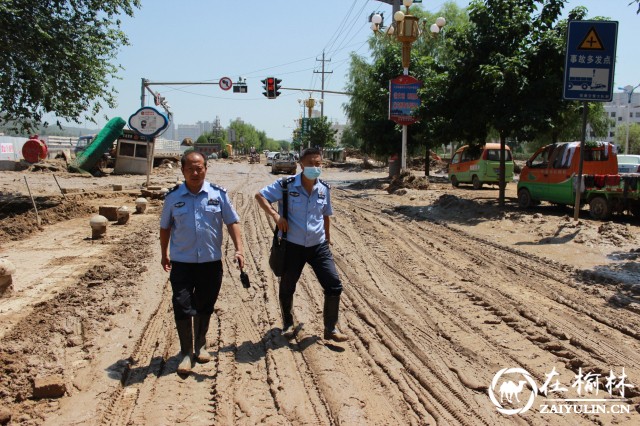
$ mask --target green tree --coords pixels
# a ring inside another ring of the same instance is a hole
[[[357,139],[361,141],[361,151],[380,157],[401,151],[401,127],[388,119],[389,80],[403,74],[401,59],[401,44],[389,37],[372,36],[369,41],[372,62],[368,63],[365,59],[354,54],[351,58],[347,88],[352,94],[344,108],[350,122],[350,127]],[[425,88],[421,97],[423,105],[428,98],[430,107],[439,102],[447,76],[442,74],[442,64],[449,62],[452,55],[449,51],[451,45],[447,41],[448,36],[444,34],[437,38],[421,38],[413,44],[410,73],[422,81]],[[439,141],[444,142],[448,138],[442,130],[442,121],[427,107],[419,111],[420,122],[409,127],[409,154],[416,153],[427,145],[431,146]],[[438,13],[428,13],[415,6],[410,9],[412,14],[423,18],[428,22],[434,22],[437,16],[446,16],[448,21],[443,32],[447,33],[452,28],[466,25],[468,20],[465,10],[459,7],[453,2],[446,2]]]
[[[624,154],[640,154],[640,124],[636,123],[630,123],[629,127],[625,124],[621,124],[617,126],[616,130],[615,139],[617,145],[621,147],[621,153],[626,146],[627,128],[629,132],[629,152]]]
[[[230,123],[229,127],[232,131],[234,138],[230,141],[237,152],[245,153],[248,152],[249,148],[253,146],[257,149],[260,147],[260,141],[261,141],[259,133],[253,125],[246,123],[241,120],[235,120]]]
[[[103,101],[110,108],[116,107],[116,91],[109,83],[110,78],[116,78],[119,67],[116,63],[118,50],[129,43],[126,35],[121,30],[120,14],[133,15],[134,8],[140,8],[141,0],[85,0],[63,1],[13,0],[0,2],[0,26],[2,30],[0,52],[0,123],[10,123],[13,128],[29,132],[41,122],[44,114],[51,113],[62,119],[79,123],[81,118],[94,122],[93,117],[103,109]]]
[[[547,34],[552,33],[556,26],[565,0],[473,0],[469,7],[470,25],[463,30],[453,34],[453,43],[457,56],[450,71],[449,85],[442,107],[454,114],[448,122],[450,131],[460,137],[481,144],[492,126],[500,134],[501,154],[499,204],[503,205],[505,196],[504,173],[504,152],[507,138],[521,136],[540,127],[541,123],[556,115],[563,107],[559,99],[561,75],[555,72],[562,67],[561,56],[555,39],[549,40]],[[548,96],[551,91],[556,96]]]
[[[362,140],[355,131],[351,125],[347,125],[344,129],[342,134],[341,143],[342,146],[352,148],[359,149],[363,144]]]
[[[320,147],[322,148],[335,146],[335,137],[337,130],[333,129],[331,124],[325,115],[324,117],[312,118],[310,125],[310,131],[303,136],[303,140],[304,146]]]
[[[566,102],[565,109],[559,112],[553,123],[548,127],[537,132],[533,138],[530,147],[536,149],[547,144],[565,141],[579,141],[582,137],[582,102]],[[600,102],[589,103],[587,121],[592,133],[591,137],[600,138],[606,136],[609,128],[610,120],[604,109],[604,104]]]

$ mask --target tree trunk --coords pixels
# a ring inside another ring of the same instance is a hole
[[[499,206],[503,207],[505,203],[505,191],[506,187],[505,176],[505,157],[506,135],[502,130],[500,133],[500,155],[499,178]]]
[[[427,177],[427,181],[430,173],[430,150],[428,146],[426,147],[425,160],[425,177]]]

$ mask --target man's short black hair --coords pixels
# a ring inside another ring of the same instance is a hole
[[[321,152],[319,148],[311,147],[312,148],[307,148],[304,150],[303,151],[300,157],[300,162],[302,162],[306,156],[317,155],[321,155]]]
[[[203,154],[199,152],[192,149],[191,149],[184,152],[181,158],[181,168],[184,168],[186,164],[187,157],[191,155],[197,155],[203,158],[205,169],[207,166],[207,161]]]

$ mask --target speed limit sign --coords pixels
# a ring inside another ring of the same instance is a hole
[[[231,89],[233,84],[231,79],[227,77],[224,77],[219,80],[219,85],[221,89],[226,91]]]

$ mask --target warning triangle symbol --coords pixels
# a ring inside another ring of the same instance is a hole
[[[591,27],[587,34],[583,40],[578,47],[578,50],[605,50],[602,42],[595,29],[595,27]]]

